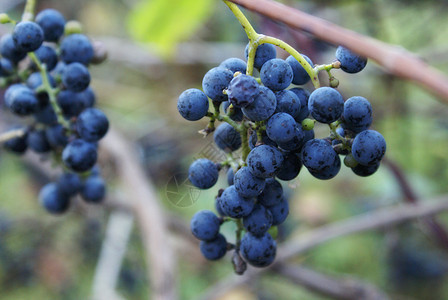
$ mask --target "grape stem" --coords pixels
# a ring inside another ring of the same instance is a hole
[[[242,221],[242,219],[234,219],[235,224],[237,225],[236,234],[236,240],[235,247],[237,251],[239,251],[241,242],[242,234],[242,233],[244,229]]]
[[[57,117],[58,123],[62,125],[70,133],[70,123],[65,119],[63,115],[62,110],[58,104],[56,98],[59,90],[52,87],[49,80],[49,76],[46,67],[46,65],[41,63],[37,57],[34,52],[30,52],[28,55],[36,65],[40,71],[42,79],[42,86],[43,90],[47,93],[49,97],[50,103]]]
[[[6,142],[15,138],[19,138],[25,135],[26,134],[26,130],[22,129],[16,129],[14,130],[8,131],[4,133],[0,134],[0,143],[2,143]]]
[[[22,15],[22,21],[31,21],[34,19],[34,15],[36,4],[36,0],[27,0],[26,3],[24,11]]]

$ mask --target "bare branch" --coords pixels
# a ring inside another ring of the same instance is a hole
[[[262,14],[274,20],[280,21],[292,28],[304,31],[311,34],[320,39],[335,45],[341,45],[352,50],[358,54],[372,59],[390,73],[408,80],[414,81],[432,93],[438,96],[442,102],[448,103],[448,78],[442,73],[426,64],[414,54],[411,53],[403,48],[391,45],[344,28],[327,21],[271,0],[228,0],[244,7],[249,10]]]
[[[15,138],[21,137],[26,134],[26,130],[22,129],[14,129],[16,130],[11,130],[0,134],[0,144]]]

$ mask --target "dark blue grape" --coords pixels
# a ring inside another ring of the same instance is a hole
[[[251,173],[248,167],[243,167],[237,171],[234,177],[234,184],[235,188],[239,194],[243,197],[255,197],[259,195],[263,190],[265,186],[265,179],[256,177]]]
[[[309,116],[308,103],[309,98],[310,94],[308,91],[302,88],[293,88],[288,91],[290,91],[296,94],[300,102],[301,108],[300,106],[300,111],[297,116],[296,119],[297,122],[301,122]]]
[[[215,67],[208,71],[205,75],[202,82],[202,87],[205,94],[214,101],[222,102],[228,100],[228,96],[222,92],[228,87],[230,82],[233,78],[233,72],[226,68],[222,67]]]
[[[267,87],[274,91],[279,91],[287,88],[291,84],[293,76],[292,70],[289,64],[285,61],[281,59],[271,59],[265,63],[261,69],[260,73],[260,77],[263,84]]]
[[[62,153],[62,159],[65,165],[72,170],[76,172],[85,172],[91,169],[95,164],[97,160],[97,150],[95,146],[91,143],[85,141],[81,139],[76,139],[69,143],[64,149]]]
[[[68,138],[66,134],[66,132],[63,126],[59,124],[57,124],[46,128],[45,131],[46,136],[47,140],[51,146],[55,148],[60,147],[64,147],[66,146],[68,142]]]
[[[109,122],[106,115],[100,110],[95,108],[88,108],[81,113],[77,119],[76,124],[77,131],[80,137],[85,140],[89,142],[94,142],[98,141],[105,136],[108,130],[109,126]]]
[[[71,34],[63,39],[60,46],[61,52],[61,59],[67,64],[75,62],[78,62],[86,65],[90,62],[92,58],[94,53],[92,44],[86,36],[82,34]]]
[[[218,196],[215,200],[215,208],[217,212],[221,217],[226,216],[226,215],[221,206],[221,204]]]
[[[229,100],[235,107],[239,107],[241,108],[246,107],[251,104],[259,93],[259,85],[255,78],[251,76],[243,74],[240,74],[232,79],[229,84],[227,89],[227,93]]]
[[[68,90],[64,90],[59,92],[57,96],[57,100],[58,104],[61,108],[65,117],[69,117],[68,118],[77,116],[81,113],[84,108],[84,104],[79,96],[80,93],[78,93]]]
[[[269,265],[274,261],[276,254],[276,250],[277,246],[275,241],[267,231],[262,237],[258,237],[250,233],[245,234],[241,241],[240,250],[243,257],[250,265],[257,267],[265,267]]]
[[[286,113],[281,112],[279,113],[275,113],[268,121],[266,127],[266,133],[270,139],[277,143],[285,143],[291,140],[296,136],[296,132],[297,126],[296,122],[292,116]]]
[[[219,199],[220,204],[223,211],[226,215],[232,218],[240,218],[249,215],[253,209],[255,204],[255,198],[246,198],[239,195],[234,185],[233,185],[226,188],[223,192]]]
[[[82,104],[81,105],[82,109],[84,109],[92,107],[95,105],[95,94],[91,88],[89,86],[88,88],[76,94],[77,101]]]
[[[53,214],[60,214],[65,212],[69,208],[70,200],[68,196],[62,192],[58,184],[54,183],[49,183],[42,188],[39,194],[39,201],[42,206],[49,212]]]
[[[249,146],[251,150],[256,147],[257,142],[258,144],[257,131],[254,131],[251,135],[249,139]],[[273,141],[266,135],[265,131],[263,131],[262,134],[262,139],[261,144],[269,145],[270,146],[277,147],[277,144]]]
[[[344,104],[344,110],[343,114],[344,128],[348,129],[356,133],[363,131],[368,129],[372,122],[372,109],[371,105],[369,101],[363,97],[357,96],[348,99]]]
[[[221,123],[216,129],[214,133],[214,141],[219,148],[227,152],[231,152],[236,150],[240,148],[242,143],[241,136],[240,134],[234,127],[227,123]]]
[[[86,202],[95,204],[100,203],[104,200],[106,191],[106,186],[104,180],[99,176],[89,176],[85,181],[82,186],[80,192],[80,193],[82,197]]]
[[[91,78],[88,70],[83,64],[76,62],[66,65],[62,77],[62,81],[65,87],[69,90],[76,92],[80,92],[84,90],[89,86]]]
[[[305,143],[310,140],[315,139],[313,138],[315,137],[314,130],[303,130],[304,134],[304,139],[303,143]]]
[[[0,41],[0,53],[3,57],[8,59],[12,61],[15,65],[16,64],[27,56],[26,52],[20,49],[16,46],[14,42],[11,34],[6,34],[4,35],[3,35]]]
[[[212,211],[208,210],[201,210],[195,214],[191,220],[190,225],[191,231],[197,239],[205,241],[209,241],[215,239],[219,233],[220,226],[220,222],[218,218]]]
[[[312,116],[319,122],[329,124],[339,119],[343,112],[344,106],[344,102],[342,97],[338,91],[332,88],[328,87],[322,87],[313,91],[310,96],[308,102],[308,108]]]
[[[292,139],[288,141],[284,142],[278,142],[278,146],[282,149],[288,151],[292,151],[300,149],[306,141],[305,138],[305,130],[302,129],[300,125],[299,124],[295,130],[295,133]]]
[[[66,64],[62,61],[58,61],[55,68],[51,71],[51,75],[57,77],[58,75],[58,77],[62,76],[64,70],[66,66]]]
[[[12,61],[6,58],[2,57],[1,59],[0,57],[0,76],[7,76],[11,75],[14,71],[14,65]]]
[[[232,167],[229,167],[228,171],[227,172],[227,182],[229,186],[234,184],[234,172]]]
[[[339,46],[336,51],[336,58],[341,64],[341,69],[346,72],[349,73],[357,73],[364,69],[367,63],[367,58],[362,57],[354,53],[348,49],[341,46]]]
[[[380,163],[378,162],[377,164],[366,166],[359,164],[352,168],[351,168],[353,172],[357,175],[362,177],[366,177],[371,175],[373,174],[379,169]]]
[[[216,184],[219,175],[218,170],[216,164],[209,160],[204,158],[201,158],[192,163],[189,169],[189,174],[188,178],[193,185],[201,189],[206,189],[210,188]]]
[[[252,121],[261,121],[266,120],[276,111],[277,101],[275,95],[271,90],[263,86],[259,86],[259,93],[251,104],[242,109],[243,114]]]
[[[44,39],[44,34],[42,28],[36,23],[29,21],[22,21],[16,25],[13,31],[12,36],[14,42],[17,48],[25,52],[29,52],[37,50],[42,44]]]
[[[379,132],[372,130],[365,130],[358,134],[353,141],[352,148],[352,154],[356,161],[362,165],[371,166],[378,164],[381,160],[385,154],[386,150],[386,142],[383,136]]]
[[[279,203],[272,206],[267,207],[267,208],[271,213],[273,218],[272,221],[272,225],[274,226],[282,224],[286,219],[289,213],[289,204],[285,197],[283,197],[281,201]]]
[[[198,89],[192,88],[185,91],[179,96],[177,106],[179,112],[183,118],[190,121],[194,121],[198,120],[202,118],[207,114],[209,107],[209,102],[207,96],[201,91]]]
[[[25,130],[25,134],[19,137],[17,137],[10,139],[3,144],[4,148],[8,150],[17,154],[22,154],[26,151],[28,147],[26,142],[28,133],[26,129],[22,127],[22,130]],[[10,131],[20,129],[20,127],[15,127],[10,130]]]
[[[257,48],[254,61],[254,67],[258,69],[261,69],[264,64],[265,63],[270,60],[276,58],[276,49],[274,45],[270,44],[262,44],[257,47]],[[246,60],[248,60],[249,50],[249,45],[248,43],[245,49],[245,56]]]
[[[225,60],[220,64],[220,67],[223,67],[228,69],[234,73],[236,72],[240,72],[243,74],[247,73],[246,72],[246,63],[244,60],[237,58],[229,58]]]
[[[61,13],[56,10],[52,9],[45,9],[37,14],[35,20],[37,24],[41,27],[44,33],[44,37],[45,41],[52,41],[57,42],[64,32],[65,23],[65,19]]]
[[[43,107],[34,114],[34,116],[37,122],[42,123],[46,125],[54,125],[57,121],[57,117],[51,105],[49,103]]]
[[[291,55],[286,59],[286,62],[290,65],[293,72],[293,78],[292,83],[296,84],[297,85],[303,85],[307,83],[310,79],[309,75],[308,74],[301,64]],[[313,67],[313,62],[307,56],[302,54],[303,58]]]
[[[281,184],[276,180],[272,178],[268,178],[267,180],[266,178],[266,184],[264,189],[260,195],[257,198],[258,203],[266,207],[267,207],[279,204],[282,200],[283,196],[283,189]]]
[[[265,145],[260,145],[251,150],[249,154],[247,159],[248,165],[252,174],[258,177],[264,178],[273,177],[277,173],[281,166],[283,162],[283,154],[278,149],[271,146]]]
[[[200,244],[200,250],[204,257],[209,260],[217,260],[221,258],[226,254],[227,250],[227,242],[225,238],[222,234],[218,234],[218,236],[214,239],[210,241],[201,241]]]
[[[287,181],[291,180],[297,177],[302,167],[302,163],[300,159],[299,154],[295,153],[289,153],[285,155],[284,161],[279,171],[276,176],[278,178],[282,180]]]
[[[328,179],[332,178],[337,175],[340,169],[341,164],[340,159],[337,153],[335,152],[330,143],[322,139],[314,139],[305,143],[302,149],[301,154],[301,159],[304,166],[308,169],[311,174],[317,178],[322,179]]]
[[[232,106],[234,107],[232,109],[233,111],[230,115],[228,109],[229,111],[230,102],[228,101],[224,101],[222,105],[223,105],[223,109],[225,113],[229,115],[231,119],[238,122],[242,121],[244,116],[241,108]]]
[[[73,196],[77,194],[80,190],[82,186],[82,182],[81,179],[78,174],[66,172],[59,177],[57,184],[58,184],[61,191],[65,194],[69,196]]]
[[[51,150],[51,146],[48,141],[44,130],[36,130],[29,132],[29,133],[27,137],[27,144],[29,148],[38,153],[43,153],[48,152]]]
[[[51,47],[46,45],[41,45],[35,52],[35,54],[41,63],[46,65],[46,70],[49,71],[53,70],[56,66],[58,61],[58,58],[55,49]]]
[[[255,236],[263,236],[269,229],[272,225],[273,219],[271,212],[262,205],[257,204],[249,215],[243,218],[243,224],[246,230]]]
[[[10,110],[14,113],[20,116],[26,116],[31,114],[37,111],[39,103],[37,98],[34,92],[30,89],[24,85],[20,84],[14,84],[7,89],[5,93],[5,103]]]
[[[293,118],[297,118],[299,116],[301,107],[301,102],[298,97],[295,93],[289,90],[281,90],[283,91],[279,91],[275,92],[276,97],[277,101],[276,113],[281,112],[290,114]]]

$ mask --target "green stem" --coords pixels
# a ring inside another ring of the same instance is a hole
[[[340,125],[341,121],[339,120],[334,122],[330,124],[329,125],[330,129],[332,133],[336,138],[336,139],[341,141],[344,148],[349,149],[350,149],[348,141],[349,140],[343,137],[339,134],[338,134],[336,130],[339,125]]]
[[[248,128],[246,127],[245,126],[243,132],[241,132],[242,146],[242,159],[245,163],[247,158],[247,157],[251,151],[249,145],[248,132]]]
[[[26,134],[26,130],[22,129],[18,129],[14,130],[8,131],[0,135],[0,143],[2,143],[6,142],[15,138],[18,138],[23,136]]]
[[[242,221],[242,219],[236,219],[235,222],[236,226],[237,224],[236,237],[236,245],[235,245],[237,250],[239,250],[242,236],[242,233],[244,229]]]
[[[34,19],[34,15],[36,4],[36,0],[27,0],[24,11],[22,17],[22,21],[31,21]]]
[[[62,111],[57,102],[57,97],[58,89],[54,89],[51,85],[49,80],[48,73],[46,69],[46,65],[41,63],[37,57],[34,52],[30,52],[28,55],[36,65],[40,71],[42,79],[42,85],[49,97],[50,103],[57,117],[58,123],[62,125],[70,133],[70,124],[64,117]]]

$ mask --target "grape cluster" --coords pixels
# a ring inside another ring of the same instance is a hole
[[[67,22],[61,13],[53,9],[45,9],[37,14],[34,21],[22,21],[15,24],[12,33],[3,35],[0,41],[0,75],[1,85],[6,88],[4,102],[6,109],[20,118],[23,124],[11,126],[11,132],[21,130],[21,134],[4,142],[4,148],[14,153],[23,154],[29,149],[37,153],[51,156],[55,162],[62,165],[64,172],[55,182],[49,183],[42,188],[39,195],[40,204],[50,213],[57,214],[65,212],[69,207],[71,197],[80,194],[85,201],[91,203],[100,203],[105,195],[106,186],[96,165],[98,153],[98,143],[107,133],[109,126],[108,117],[100,110],[95,107],[95,94],[90,85],[91,78],[88,68],[90,64],[100,63],[106,59],[105,52],[93,44],[87,36],[81,33],[79,24],[75,21]],[[6,15],[2,14],[2,23],[15,22]]]
[[[205,158],[198,159],[189,167],[189,178],[192,184],[201,189],[208,189],[216,184],[220,169],[228,167],[227,175],[228,187],[220,191],[215,202],[216,213],[206,210],[197,212],[191,221],[192,234],[201,241],[200,250],[207,259],[215,260],[224,256],[228,250],[233,249],[242,262],[257,267],[266,267],[274,261],[277,246],[272,234],[286,219],[289,212],[289,204],[283,193],[281,181],[288,181],[297,177],[303,165],[315,178],[326,180],[335,177],[341,169],[341,156],[345,157],[343,163],[359,176],[369,176],[377,170],[386,150],[385,140],[381,134],[369,128],[372,122],[372,107],[368,100],[358,95],[345,100],[335,87],[319,87],[310,93],[303,87],[291,87],[292,84],[303,85],[310,81],[310,77],[303,66],[291,55],[285,60],[276,57],[276,47],[270,44],[262,44],[256,50],[254,65],[259,71],[260,77],[256,78],[245,74],[247,66],[246,61],[233,57],[205,73],[202,84],[203,90],[190,89],[182,93],[178,100],[178,110],[185,119],[195,121],[207,116],[211,119],[205,133],[214,132],[214,141],[217,147],[229,154],[227,161],[213,162]],[[357,73],[365,67],[367,60],[340,46],[336,52],[336,60],[331,66],[349,73]],[[220,225],[227,221],[235,221],[241,236],[237,235],[235,244],[228,243],[225,236],[220,233]],[[321,138],[314,137],[314,126],[316,122],[327,124],[330,129],[329,136]],[[243,159],[233,157],[234,152],[242,147]],[[216,120],[223,121],[215,130],[214,124]],[[304,55],[305,60],[313,67],[312,61]],[[248,47],[246,47],[246,59],[248,59]],[[208,109],[213,105],[215,112]]]

